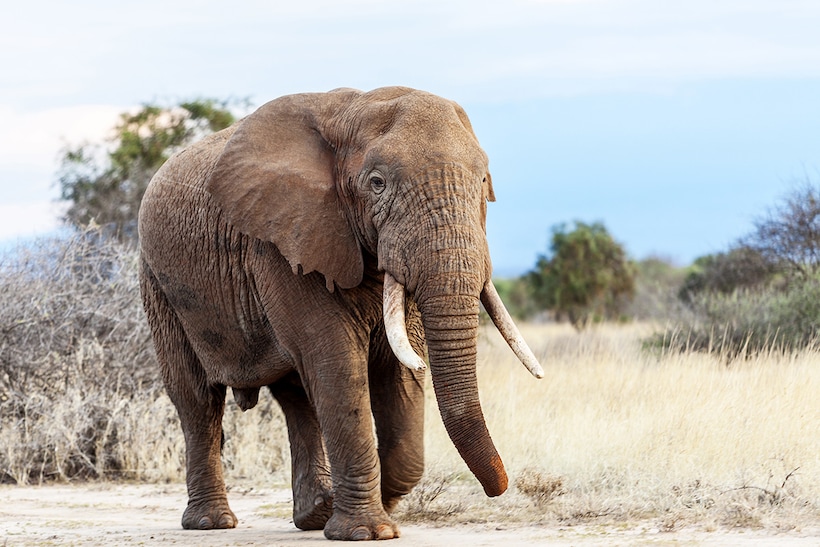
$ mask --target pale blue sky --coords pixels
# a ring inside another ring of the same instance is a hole
[[[488,154],[498,199],[489,209],[488,234],[496,272],[506,275],[529,269],[546,248],[551,225],[561,222],[601,220],[636,259],[655,253],[686,263],[702,254],[718,251],[749,230],[753,219],[806,175],[820,184],[820,2],[813,0],[509,0],[503,2],[335,0],[202,2],[145,0],[136,4],[83,0],[71,2],[34,0],[4,9],[0,40],[0,241],[54,229],[56,190],[52,181],[61,144],[101,138],[120,112],[148,100],[172,101],[199,96],[248,97],[257,105],[282,94],[347,86],[366,90],[385,85],[408,85],[441,94],[464,105]]]

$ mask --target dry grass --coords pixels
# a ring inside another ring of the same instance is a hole
[[[663,530],[688,525],[796,528],[820,523],[820,403],[820,354],[811,351],[790,355],[766,354],[727,365],[723,356],[698,353],[654,355],[641,350],[641,342],[652,330],[647,326],[602,326],[580,333],[561,325],[525,326],[521,329],[548,373],[544,380],[536,381],[517,362],[494,330],[486,329],[480,347],[479,379],[487,423],[516,486],[511,496],[483,502],[490,514],[536,522],[630,521],[653,518]],[[428,467],[434,473],[459,473],[466,485],[474,482],[447,439],[431,399],[427,423]]]
[[[658,529],[671,530],[684,526],[795,529],[820,525],[820,353],[808,351],[786,355],[775,352],[729,362],[720,354],[644,352],[640,343],[653,331],[648,325],[598,326],[581,333],[562,325],[524,325],[522,331],[548,372],[545,380],[534,380],[516,360],[492,327],[483,329],[479,351],[479,380],[486,419],[511,476],[511,491],[497,499],[487,499],[445,435],[430,386],[427,392],[427,477],[400,506],[398,519],[434,522],[523,522],[548,524],[653,522]],[[34,483],[51,480],[106,479],[152,481],[183,481],[183,441],[175,411],[157,381],[153,354],[140,308],[133,251],[86,240],[58,244],[45,258],[36,254],[0,268],[0,482]],[[224,458],[229,485],[288,484],[289,454],[281,412],[268,394],[254,410],[242,414],[231,400],[226,411]]]

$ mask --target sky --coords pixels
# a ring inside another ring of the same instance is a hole
[[[284,94],[349,87],[367,90],[386,85],[403,85],[431,91],[463,105],[489,158],[497,200],[488,210],[487,232],[496,275],[517,275],[532,268],[539,254],[546,254],[553,225],[601,221],[634,259],[658,256],[684,266],[700,255],[722,251],[752,228],[753,222],[805,179],[820,183],[820,2],[813,0],[513,0],[493,2],[470,0],[322,0],[144,1],[130,3],[95,0],[31,0],[6,7],[0,25],[0,246],[56,230],[61,212],[55,175],[64,146],[103,140],[120,114],[147,101],[173,102],[198,97],[249,98],[255,106]]]

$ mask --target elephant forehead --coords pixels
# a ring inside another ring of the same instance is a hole
[[[346,122],[356,128],[354,139],[361,139],[362,148],[379,148],[392,157],[409,156],[417,161],[422,161],[425,155],[448,156],[452,158],[473,156],[486,163],[486,156],[480,146],[465,112],[458,104],[427,92],[397,88],[402,93],[378,94],[365,94],[358,99],[358,103],[347,111],[353,117]]]
[[[390,165],[405,176],[413,178],[424,172],[446,165],[458,166],[473,177],[484,177],[488,168],[487,156],[474,138],[433,128],[429,130],[393,128],[390,133],[374,141],[365,157],[365,163]]]

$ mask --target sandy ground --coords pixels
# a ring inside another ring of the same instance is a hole
[[[330,546],[321,533],[298,531],[287,516],[290,510],[290,494],[289,490],[261,489],[232,490],[228,498],[240,522],[235,530],[200,532],[181,530],[179,520],[187,499],[183,485],[147,485],[92,484],[75,486],[57,485],[38,487],[0,486],[0,547],[35,545],[117,546],[124,545],[238,546],[243,545],[288,546]],[[401,525],[402,537],[388,545],[422,547],[468,545],[475,546],[554,545],[680,545],[761,546],[765,545],[820,546],[820,530],[804,530],[799,534],[775,534],[765,531],[722,531],[708,532],[684,529],[668,533],[637,523],[619,526],[580,526],[551,528],[536,526],[509,526],[502,523],[440,527],[412,524]]]

